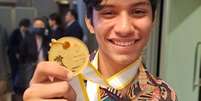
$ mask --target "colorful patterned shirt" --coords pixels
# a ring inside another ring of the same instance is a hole
[[[143,66],[139,68],[138,73],[135,77],[131,84],[127,87],[127,89],[123,91],[119,91],[109,87],[105,88],[101,87],[99,89],[99,95],[102,101],[177,101],[177,99],[175,91],[164,81],[160,79],[155,77],[143,68]],[[124,92],[123,94],[121,93]]]
[[[127,87],[122,90],[117,90],[111,87],[98,87],[98,88],[97,92],[100,100],[103,101],[178,101],[177,99],[176,92],[163,80],[159,78],[155,77],[149,72],[144,68],[144,65],[141,65],[138,69],[137,74],[133,74],[133,80]],[[95,52],[91,54],[90,60],[93,61],[99,61],[95,58],[97,58],[97,52]]]

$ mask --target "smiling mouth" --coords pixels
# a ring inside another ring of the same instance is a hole
[[[117,46],[124,47],[129,47],[135,45],[136,41],[137,40],[109,40],[111,43]]]

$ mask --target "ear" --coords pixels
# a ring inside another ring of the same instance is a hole
[[[91,33],[95,33],[94,28],[92,24],[91,20],[86,17],[85,18],[85,23],[90,32]]]

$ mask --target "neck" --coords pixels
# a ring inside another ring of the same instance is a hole
[[[52,30],[56,30],[58,27],[58,25],[54,25],[53,27],[52,25]]]
[[[24,28],[20,27],[19,29],[21,33],[24,33]]]
[[[121,64],[114,61],[111,61],[113,60],[105,56],[100,53],[98,59],[99,57],[98,61],[99,59],[98,63],[98,67],[100,68],[98,68],[100,72],[104,77],[104,78],[108,78],[115,74],[119,72],[127,66]]]
[[[66,24],[69,26],[76,20],[74,19],[73,19]]]

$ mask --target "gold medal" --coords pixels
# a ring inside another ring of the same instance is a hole
[[[74,77],[75,76],[80,73],[84,68],[85,67],[88,65],[89,61],[89,52],[87,46],[80,40],[76,38],[72,37],[64,37],[62,38],[57,40],[53,39],[50,45],[51,47],[49,51],[49,61],[53,61],[57,62],[63,66],[64,66],[73,73]]]
[[[141,58],[140,58],[134,63],[125,68],[111,77],[109,78],[104,78],[98,70],[98,55],[97,53],[93,62],[92,60],[92,65],[89,61],[89,53],[88,49],[84,43],[80,40],[76,38],[72,37],[64,37],[62,38],[57,40],[53,39],[50,45],[51,47],[49,51],[49,61],[52,61],[57,62],[63,66],[67,68],[68,71],[72,72],[72,77],[71,81],[72,85],[71,86],[75,88],[75,92],[76,92],[78,96],[77,99],[81,100],[85,99],[85,101],[89,101],[89,98],[93,99],[91,100],[95,100],[92,98],[99,99],[98,98],[98,94],[96,97],[97,91],[93,92],[98,89],[99,86],[104,87],[111,87],[120,90],[126,87],[133,79],[133,75],[129,75],[132,74],[136,74],[138,70],[138,69],[141,65]],[[88,80],[90,88],[87,88],[89,92],[89,97],[88,96],[87,92],[85,87],[84,80]],[[98,88],[96,89],[91,89],[91,87],[96,88]]]

